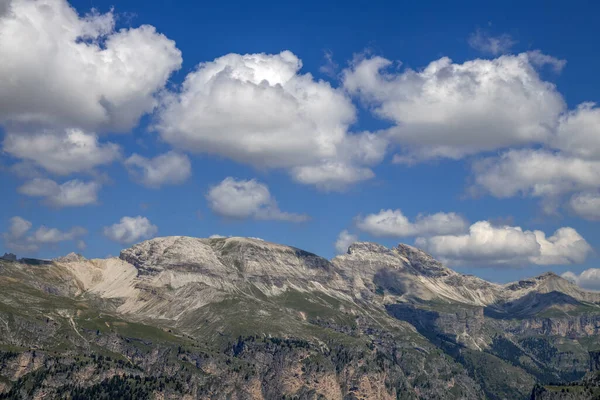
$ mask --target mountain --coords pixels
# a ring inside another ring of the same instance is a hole
[[[535,385],[580,380],[589,369],[591,351],[600,349],[600,294],[586,291],[552,273],[502,286],[453,271],[419,249],[401,244],[391,249],[372,243],[354,243],[345,254],[329,260],[296,248],[249,238],[217,238],[165,237],[145,241],[122,251],[119,257],[89,260],[74,253],[51,261],[0,259],[0,398],[161,398],[250,399],[294,398],[301,399],[528,399]]]

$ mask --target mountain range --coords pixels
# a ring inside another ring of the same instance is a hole
[[[593,382],[597,368],[591,368],[600,348],[600,293],[588,292],[553,273],[502,285],[453,271],[419,249],[402,244],[390,249],[374,243],[354,243],[345,254],[329,260],[296,248],[250,238],[222,238],[162,237],[143,242],[121,251],[119,257],[89,260],[74,253],[50,261],[6,258],[0,260],[0,398],[349,399],[523,399],[594,398],[594,389],[589,385],[579,393],[557,390],[582,386],[572,382]]]

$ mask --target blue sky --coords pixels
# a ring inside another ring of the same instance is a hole
[[[0,249],[26,256],[53,257],[75,250],[90,258],[114,255],[133,242],[157,235],[222,235],[251,236],[296,246],[329,258],[353,240],[375,241],[391,246],[401,242],[422,246],[458,270],[503,283],[549,270],[581,272],[597,266],[600,171],[600,113],[592,103],[598,102],[600,60],[596,48],[598,6],[592,3],[539,2],[482,4],[477,2],[346,3],[343,8],[327,2],[212,3],[121,0],[117,1],[12,0],[0,14],[0,59],[13,60],[0,68],[0,126],[2,131],[0,232],[4,232]],[[582,286],[594,287],[598,282],[573,274]]]

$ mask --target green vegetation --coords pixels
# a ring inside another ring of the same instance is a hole
[[[475,379],[482,387],[487,397],[492,400],[511,399],[524,399],[528,397],[535,382],[530,375],[520,368],[509,365],[499,358],[493,355],[483,352],[464,349],[460,358],[461,362]]]

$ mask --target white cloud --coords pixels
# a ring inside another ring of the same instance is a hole
[[[566,66],[567,61],[563,59],[558,59],[554,57],[544,54],[540,50],[535,50],[527,53],[529,61],[533,65],[539,67],[548,66],[552,67],[555,73],[559,73]]]
[[[100,144],[95,134],[89,134],[77,129],[68,129],[62,133],[50,131],[35,134],[13,133],[8,132],[3,143],[3,149],[11,155],[37,165],[54,174],[63,175],[88,171],[98,166],[109,164],[120,157],[120,147],[112,143]]]
[[[238,219],[251,218],[265,220],[277,220],[293,222],[300,222],[308,220],[308,216],[300,214],[284,212],[280,210],[275,199],[271,195],[267,186],[255,180],[237,180],[229,176],[216,186],[211,187],[206,197],[209,203],[210,208],[217,214],[225,217]]]
[[[364,134],[349,135],[348,128],[355,121],[356,108],[343,91],[333,88],[326,81],[317,81],[309,74],[299,74],[302,63],[292,52],[284,51],[278,54],[229,54],[209,62],[199,64],[196,70],[188,75],[179,92],[171,95],[160,112],[157,128],[165,141],[182,150],[217,155],[259,168],[286,168],[298,182],[339,189],[348,184],[372,177],[372,172],[364,173],[369,166],[382,160],[386,147],[378,146],[376,156],[366,159],[349,142],[364,140]]]
[[[491,54],[495,56],[506,53],[517,43],[510,35],[504,34],[497,36],[491,36],[488,32],[478,29],[469,36],[468,42],[471,47],[481,52]]]
[[[127,131],[137,124],[142,115],[153,110],[156,104],[155,94],[163,88],[172,72],[180,67],[182,61],[181,54],[174,42],[157,33],[154,27],[145,25],[135,28],[115,30],[115,19],[113,13],[100,14],[94,11],[81,18],[66,0],[11,0],[11,12],[0,15],[0,85],[0,122],[12,126],[77,127],[91,131]]]
[[[560,116],[557,127],[546,143],[546,148],[536,149],[511,149],[498,156],[485,158],[473,163],[473,175],[474,185],[470,188],[473,193],[488,193],[496,197],[505,198],[519,195],[542,198],[543,211],[555,214],[565,195],[575,193],[568,205],[576,213],[584,218],[595,219],[598,214],[593,208],[595,204],[591,194],[600,190],[600,110],[592,103],[583,103],[574,110],[568,111]]]
[[[158,188],[163,185],[173,185],[185,182],[191,176],[191,163],[188,156],[171,151],[149,159],[134,153],[124,162],[131,176],[145,186],[153,188]]]
[[[356,224],[357,228],[372,235],[381,237],[385,236],[390,237],[424,236],[433,235],[441,235],[457,233],[466,231],[468,224],[464,218],[455,213],[445,213],[441,212],[429,215],[419,214],[413,223],[403,214],[401,210],[382,210],[378,213],[356,218]]]
[[[49,228],[45,226],[42,226],[36,230],[31,237],[34,242],[42,244],[53,244],[64,241],[72,240],[87,233],[86,229],[79,227],[73,228],[67,232],[63,232],[55,228]]]
[[[33,232],[29,233],[32,226],[31,222],[17,216],[10,218],[10,224],[8,232],[2,234],[6,247],[14,251],[28,253],[36,253],[42,246],[49,245],[55,245],[61,242],[78,240],[78,242],[82,242],[79,238],[87,234],[87,231],[81,227],[74,227],[67,231],[62,231],[56,228],[49,228],[43,225]]]
[[[301,183],[314,185],[323,190],[328,191],[335,191],[342,190],[348,186],[361,181],[370,179],[375,176],[372,170],[368,168],[358,168],[351,165],[338,163],[335,162],[318,165],[298,167],[293,169],[293,173],[295,180]]]
[[[546,142],[554,132],[559,116],[565,110],[565,102],[553,84],[543,81],[534,67],[543,62],[548,63],[555,59],[549,57],[545,59],[538,53],[524,53],[516,55],[505,55],[492,60],[478,59],[457,64],[445,57],[432,62],[421,71],[406,69],[398,73],[385,72],[392,62],[379,56],[355,61],[343,74],[344,87],[370,105],[377,116],[395,123],[393,127],[387,130],[387,135],[402,147],[402,152],[394,161],[407,163],[442,157],[456,159],[475,153],[531,143]]]
[[[576,284],[584,289],[600,291],[600,269],[594,268],[585,270],[578,275],[570,271],[564,273],[560,276]]]
[[[418,238],[415,243],[426,250],[452,264],[464,263],[485,265],[500,264],[512,266],[520,266],[530,264],[544,265],[557,264],[571,264],[582,263],[593,251],[591,247],[577,231],[568,227],[559,228],[553,236],[546,238],[545,232],[524,230],[520,227],[506,226],[493,226],[487,221],[480,221],[470,226],[468,234],[460,235],[442,235],[425,238]]]
[[[578,215],[583,218],[590,220],[600,220],[600,193],[596,192],[588,192],[586,193],[579,193],[572,196],[569,202],[570,208]]]
[[[540,245],[540,255],[530,259],[533,263],[541,265],[560,264],[576,264],[583,263],[593,251],[592,247],[586,241],[574,228],[567,227],[557,229],[552,236],[547,238],[543,232],[538,230],[534,231],[538,242]]]
[[[487,192],[496,197],[503,198],[511,197],[518,194],[535,197],[556,196],[571,192],[592,189],[600,186],[600,161],[587,160],[566,155],[564,153],[541,150],[521,149],[523,150],[510,150],[497,157],[488,158],[474,163],[474,183],[473,190]]]
[[[561,116],[559,126],[555,136],[551,141],[552,147],[559,149],[570,155],[590,159],[600,159],[600,109],[593,103],[582,103],[574,110],[568,112]]]
[[[347,252],[350,245],[354,243],[358,240],[358,235],[349,233],[346,229],[340,232],[335,243],[335,248],[338,254],[343,254]]]
[[[77,207],[97,203],[98,192],[102,186],[96,182],[84,182],[77,179],[60,184],[50,179],[36,178],[27,182],[17,189],[19,193],[32,197],[43,197],[46,204],[56,207]]]
[[[212,234],[214,235],[211,235],[208,237],[212,239],[227,238],[227,236],[225,236],[217,234]]]
[[[324,64],[319,67],[319,71],[324,74],[330,77],[335,77],[337,73],[339,66],[333,59],[333,54],[329,49],[324,52]]]
[[[150,238],[158,232],[157,226],[151,224],[151,222],[145,217],[138,216],[133,217],[126,216],[121,218],[120,222],[104,228],[103,233],[106,237],[113,241],[123,244],[127,244]]]
[[[46,197],[51,196],[60,191],[60,185],[54,181],[50,179],[35,178],[27,182],[18,189],[19,193],[32,197]]]
[[[11,218],[10,223],[9,231],[9,235],[14,238],[20,238],[24,236],[27,231],[32,227],[32,223],[18,216],[16,216]]]

